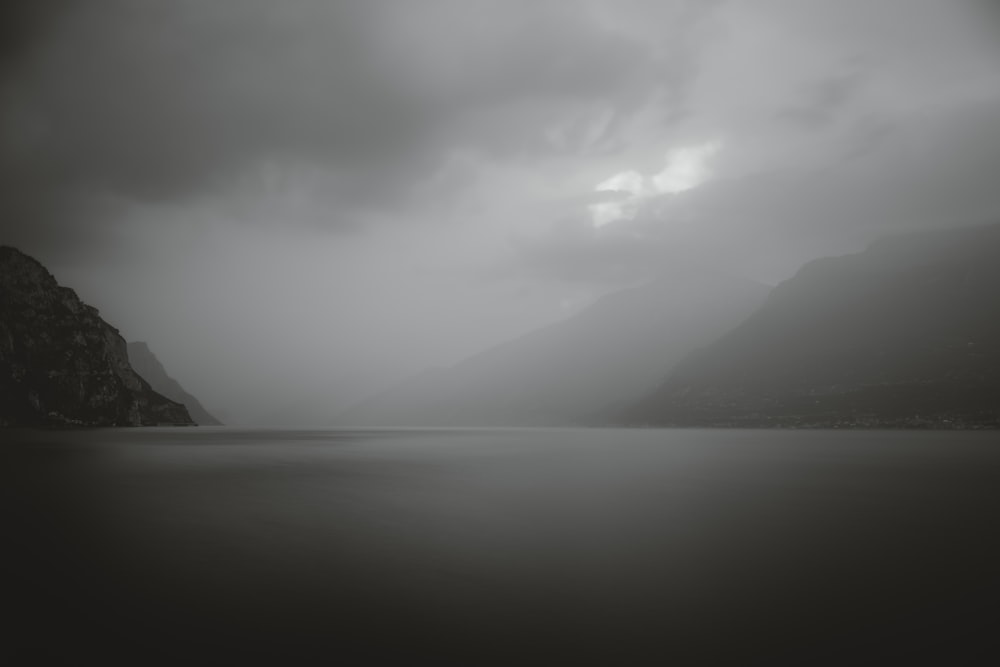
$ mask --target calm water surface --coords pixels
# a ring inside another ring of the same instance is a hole
[[[38,658],[125,652],[141,662],[254,658],[281,665],[306,659],[349,664],[630,664],[887,664],[924,659],[962,665],[996,646],[1000,576],[1000,438],[997,433],[683,430],[472,430],[294,431],[199,428],[58,432],[1,431],[0,462],[12,594],[4,602],[20,619],[7,631]]]

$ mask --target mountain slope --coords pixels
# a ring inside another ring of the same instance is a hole
[[[362,425],[428,426],[561,425],[593,423],[603,414],[618,408],[652,390],[665,372],[688,352],[730,329],[761,303],[769,288],[754,283],[718,276],[680,273],[662,277],[644,286],[624,290],[603,297],[578,315],[478,354],[450,368],[429,371],[364,402],[341,415],[341,424]]]
[[[81,302],[73,290],[59,285],[51,274],[37,261],[13,248],[0,245],[0,425],[11,426],[112,426],[193,423],[185,407],[158,394],[130,367],[124,340],[114,328],[101,319],[96,309]]]
[[[184,390],[179,383],[168,375],[160,362],[145,342],[128,342],[127,349],[129,361],[133,369],[145,380],[149,383],[153,390],[173,401],[183,404],[194,421],[200,425],[221,425],[221,423],[206,410],[195,397]]]
[[[956,230],[915,234],[885,239],[854,255],[817,260],[804,266],[796,276],[776,287],[765,304],[744,323],[711,346],[680,364],[657,391],[624,413],[624,420],[633,423],[689,425],[786,425],[955,426],[1000,425],[1000,224]]]

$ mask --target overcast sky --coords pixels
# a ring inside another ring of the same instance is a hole
[[[452,363],[474,352],[577,311],[604,292],[643,280],[665,265],[721,270],[771,283],[785,279],[809,258],[852,251],[888,232],[1000,220],[1000,13],[989,0],[361,0],[172,0],[33,0],[0,8],[0,239],[37,257],[132,340],[146,340],[178,381],[227,419],[258,421],[298,403],[336,408],[428,366]]]

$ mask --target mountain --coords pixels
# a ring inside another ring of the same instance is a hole
[[[195,422],[200,425],[221,425],[221,422],[211,415],[200,403],[196,398],[184,390],[179,383],[168,375],[161,363],[149,348],[145,342],[128,342],[127,349],[129,361],[133,369],[159,394],[184,405]]]
[[[733,331],[678,366],[655,392],[623,413],[625,422],[666,425],[885,426],[926,426],[957,427],[1000,426],[1000,224],[946,231],[919,233],[883,239],[859,254],[816,260],[804,266],[794,277],[776,287],[762,307]]]
[[[130,367],[125,341],[114,328],[103,320],[96,309],[83,303],[71,289],[61,286],[39,262],[11,247],[0,246],[0,426],[114,426],[164,424],[193,424],[185,407],[158,394]]]
[[[762,302],[769,288],[752,282],[720,276],[677,271],[642,286],[608,294],[577,315],[498,346],[447,368],[428,371],[357,405],[340,415],[339,424],[350,425],[422,426],[571,425],[593,423],[651,391],[672,365],[693,349],[712,340],[740,322]]]

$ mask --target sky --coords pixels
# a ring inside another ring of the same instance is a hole
[[[853,252],[887,233],[997,221],[1000,215],[1000,2],[967,0],[269,0],[37,0],[5,3],[0,12],[0,241],[35,256],[131,340],[145,340],[175,378],[226,421],[263,424],[291,413],[329,414],[427,367],[452,364],[485,348],[573,314],[602,294],[649,279],[667,267],[724,272],[770,284],[789,278],[809,258]]]

